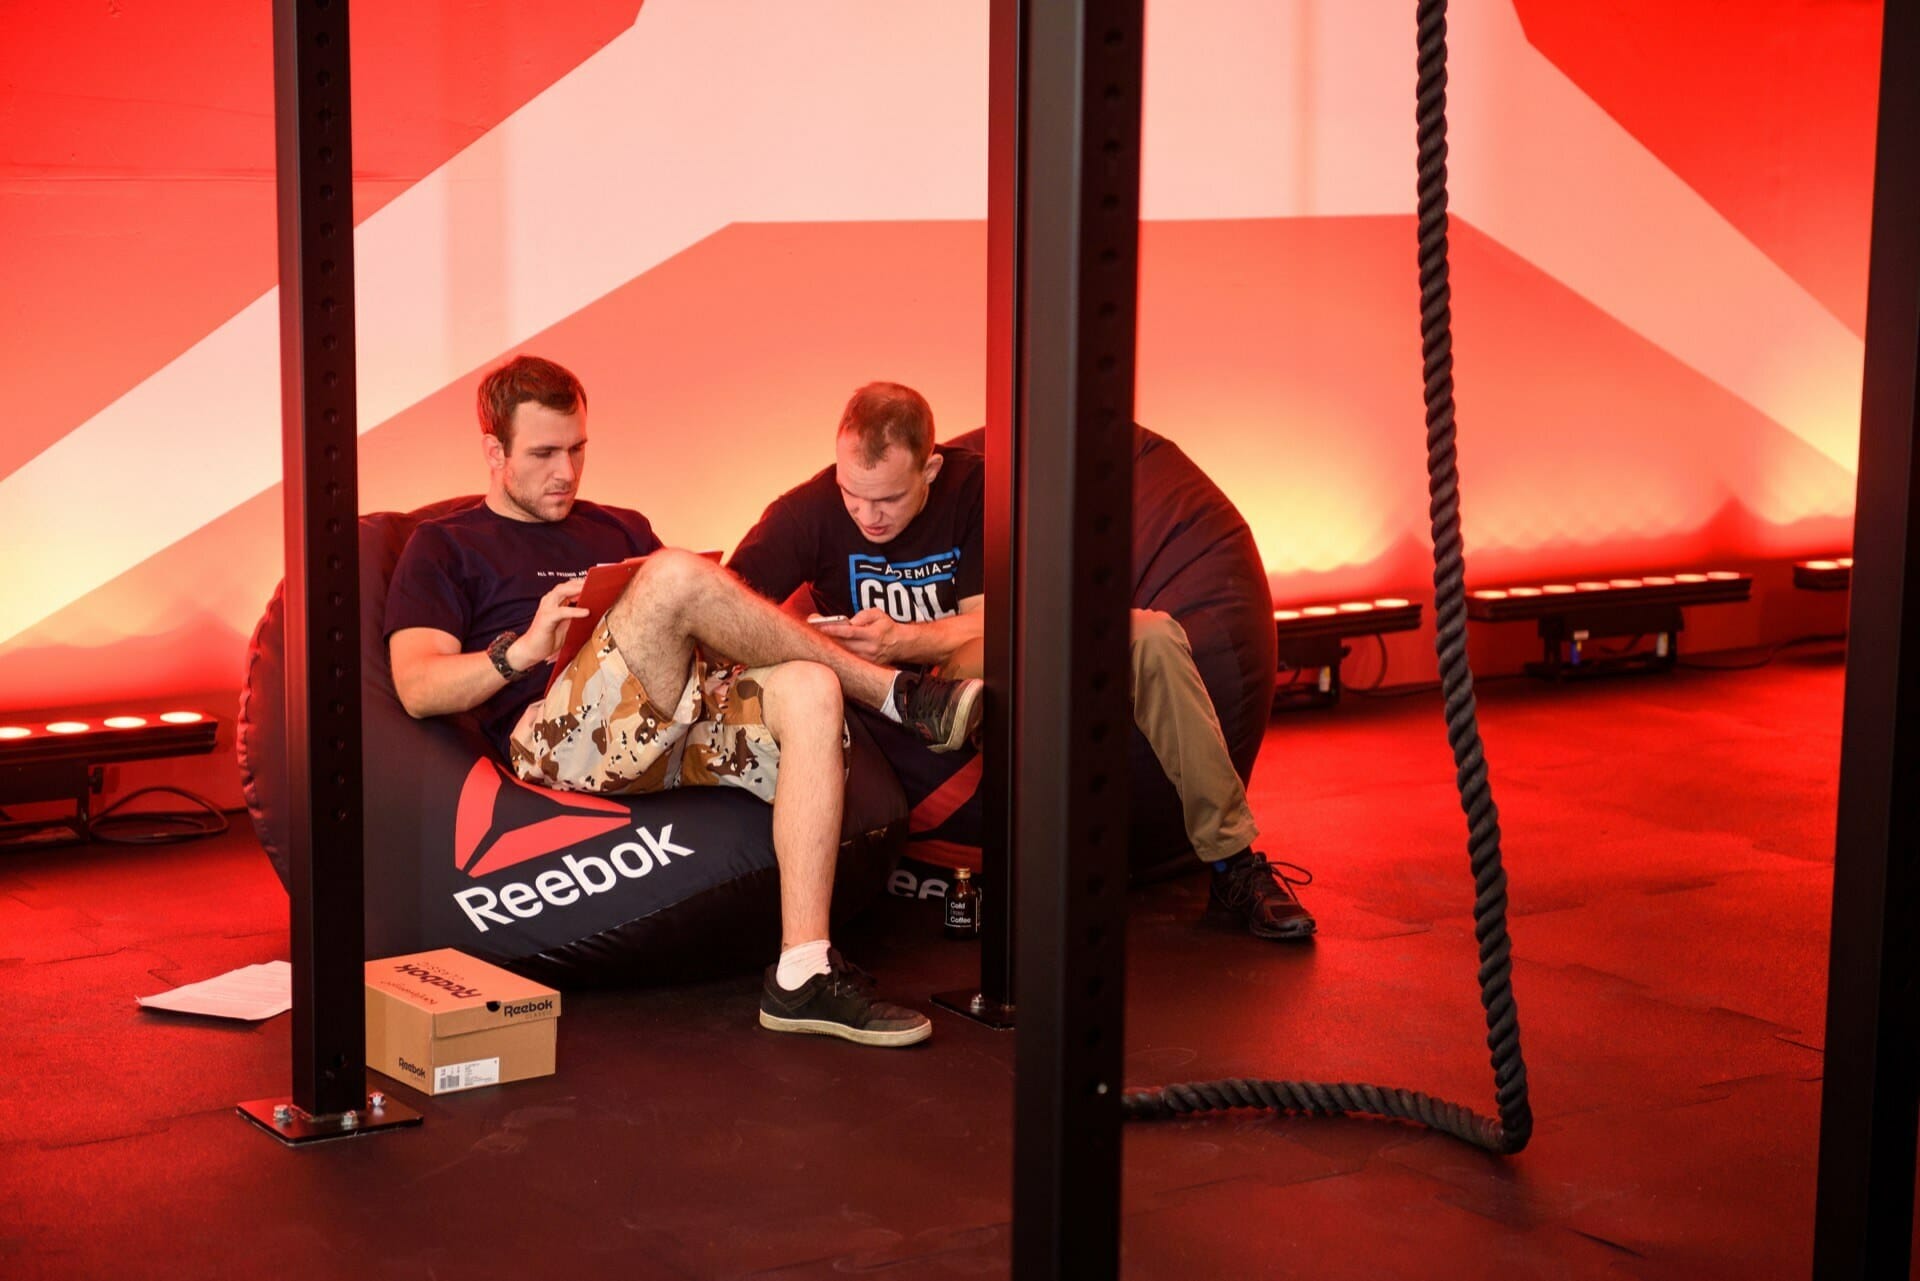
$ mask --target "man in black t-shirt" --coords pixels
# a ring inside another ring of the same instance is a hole
[[[877,662],[929,666],[977,677],[982,669],[984,462],[979,453],[931,444],[931,414],[915,391],[893,384],[876,384],[856,394],[842,421],[874,424],[873,447],[858,429],[842,428],[835,463],[772,503],[727,563],[749,586],[778,602],[803,586],[821,631]],[[931,755],[896,727],[867,715],[868,729],[895,767],[912,807],[909,838],[923,858],[966,860],[980,840],[979,759],[972,754]]]
[[[489,482],[484,504],[420,524],[404,548],[391,581],[385,621],[396,693],[413,717],[476,712],[520,778],[552,788],[618,793],[648,792],[683,785],[736,785],[772,803],[781,892],[783,951],[763,983],[760,1023],[773,1030],[828,1034],[866,1045],[909,1045],[930,1036],[930,1022],[916,1011],[870,999],[827,938],[828,911],[844,801],[844,694],[912,728],[938,751],[959,747],[978,723],[980,684],[897,672],[857,656],[747,592],[732,575],[698,555],[663,547],[644,515],[576,499],[586,452],[586,396],[576,377],[554,363],[524,355],[489,373],[480,386],[479,407]],[[571,622],[589,613],[575,603],[588,567],[641,555],[647,557],[576,655],[548,686],[542,677]],[[708,661],[722,651],[742,663]]]
[[[977,452],[931,445],[930,410],[923,443],[896,444],[888,434],[896,418],[879,417],[881,447],[875,452],[857,427],[843,427],[836,450],[841,460],[775,501],[734,552],[728,567],[763,594],[783,599],[802,584],[809,587],[820,630],[882,662],[925,665],[976,662],[983,629],[984,460]],[[882,396],[868,387],[848,406],[850,419]]]
[[[749,586],[778,602],[807,585],[820,629],[858,655],[883,663],[929,665],[948,675],[981,671],[984,615],[981,556],[984,521],[984,465],[976,452],[933,445],[933,415],[925,399],[911,388],[883,381],[860,388],[847,403],[836,434],[835,463],[773,502],[727,563]],[[1131,639],[1134,717],[1181,799],[1187,834],[1197,856],[1213,868],[1208,913],[1268,939],[1308,939],[1316,925],[1280,868],[1250,848],[1258,830],[1183,629],[1165,612],[1133,610]],[[882,733],[915,805],[915,836],[951,818],[966,776],[929,764],[913,743]]]

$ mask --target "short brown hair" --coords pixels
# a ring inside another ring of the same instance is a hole
[[[916,465],[924,463],[931,453],[934,437],[934,418],[928,402],[916,390],[893,382],[872,382],[858,389],[846,404],[838,429],[840,434],[856,433],[861,441],[863,462],[868,466],[877,465],[890,447],[899,446],[909,450]]]
[[[586,409],[586,394],[578,378],[559,364],[536,356],[520,355],[493,370],[483,378],[478,391],[478,414],[482,431],[498,438],[504,450],[511,452],[513,417],[518,405],[532,401],[559,413],[576,413]]]

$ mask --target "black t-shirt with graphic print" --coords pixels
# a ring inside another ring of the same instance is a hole
[[[565,520],[522,522],[495,513],[483,503],[416,526],[403,550],[390,582],[384,622],[386,636],[407,628],[430,627],[457,637],[463,652],[483,651],[503,631],[524,632],[534,617],[540,598],[560,582],[581,576],[591,567],[649,553],[663,546],[646,518],[638,512],[577,500]],[[524,708],[545,690],[544,667],[508,684],[475,711],[489,739],[505,756],[509,737]]]
[[[803,584],[809,584],[816,612],[852,616],[869,607],[879,607],[898,622],[923,622],[957,613],[960,601],[983,593],[984,458],[974,451],[940,446],[945,461],[930,488],[926,506],[897,536],[883,544],[870,543],[846,509],[832,465],[772,502],[727,563],[753,590],[782,602]]]

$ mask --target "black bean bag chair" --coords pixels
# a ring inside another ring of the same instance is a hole
[[[1165,612],[1182,624],[1192,646],[1195,663],[1212,700],[1235,767],[1243,781],[1249,780],[1271,712],[1278,663],[1269,582],[1249,526],[1229,499],[1174,442],[1135,425],[1132,607]],[[922,862],[977,865],[980,823],[976,764],[919,752],[885,725],[874,728],[901,773],[916,816],[910,853]],[[1186,837],[1178,798],[1144,737],[1135,729],[1130,746],[1130,867],[1136,882],[1197,867]],[[976,450],[984,449],[984,429],[975,429],[947,443]]]
[[[776,955],[780,938],[777,873],[768,805],[730,788],[695,788],[631,798],[565,793],[522,784],[498,761],[471,716],[413,720],[394,694],[382,622],[389,578],[408,534],[420,520],[480,501],[469,496],[407,513],[378,513],[360,519],[366,865],[366,946],[369,959],[449,946],[546,981],[572,987],[701,977],[762,967]],[[244,794],[259,840],[285,884],[288,868],[282,595],[277,590],[253,636],[236,737]],[[907,806],[898,781],[857,722],[833,905],[839,920],[879,895],[904,839]]]

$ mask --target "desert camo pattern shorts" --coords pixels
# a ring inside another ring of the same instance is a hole
[[[556,789],[618,794],[645,793],[683,786],[737,786],[770,803],[777,778],[779,749],[764,721],[761,680],[767,670],[694,658],[693,669],[671,712],[654,702],[624,661],[603,618],[567,668],[523,714],[511,737],[511,765],[521,779]]]

